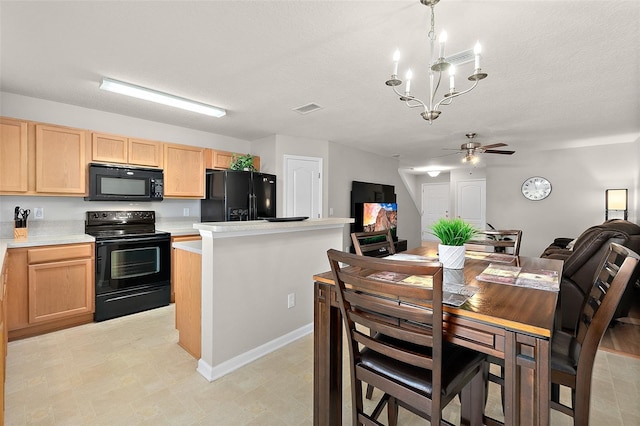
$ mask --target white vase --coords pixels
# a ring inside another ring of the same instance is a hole
[[[451,246],[439,244],[438,247],[439,260],[443,265],[444,268],[453,269],[461,269],[464,267],[465,253],[465,246]]]

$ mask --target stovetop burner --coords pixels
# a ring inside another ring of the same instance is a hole
[[[86,233],[97,238],[127,238],[168,235],[168,233],[155,230],[155,211],[89,211],[86,213],[85,232]]]

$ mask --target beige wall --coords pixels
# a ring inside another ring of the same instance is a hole
[[[420,214],[398,172],[398,161],[394,159],[360,151],[330,142],[329,148],[328,183],[327,191],[329,202],[329,207],[333,209],[333,216],[338,217],[350,217],[350,200],[351,184],[352,180],[394,185],[398,204],[398,236],[402,239],[407,239],[409,248],[420,246]],[[344,243],[346,248],[351,245],[348,231],[345,231]]]
[[[21,119],[36,121],[128,136],[189,145],[213,148],[230,151],[241,152],[248,152],[250,148],[250,142],[240,139],[141,119],[40,99],[27,97],[4,92],[0,92],[0,115]]]
[[[577,237],[585,228],[604,222],[604,191],[608,188],[629,188],[630,200],[635,200],[635,207],[630,212],[629,220],[637,222],[637,211],[639,164],[640,159],[638,141],[627,143],[528,153],[514,156],[496,166],[487,169],[487,221],[502,229],[514,228],[523,230],[521,254],[529,256],[537,256],[557,237]],[[552,183],[552,193],[547,199],[540,201],[529,201],[521,195],[521,183],[530,176],[543,176]]]

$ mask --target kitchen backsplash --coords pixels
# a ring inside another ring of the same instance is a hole
[[[34,218],[34,208],[43,208],[43,221],[55,220],[85,220],[86,211],[103,210],[155,210],[157,218],[194,217],[200,219],[200,200],[167,199],[156,202],[116,202],[86,201],[80,197],[54,197],[32,196],[7,196],[0,196],[0,221],[9,221],[13,219],[15,206],[19,206],[23,209],[30,209],[29,224],[39,220]]]
[[[72,220],[63,221],[29,220],[28,223],[28,232],[29,236],[47,236],[84,234],[84,221]],[[0,238],[5,239],[12,239],[14,234],[13,233],[14,221],[2,221],[0,224]]]

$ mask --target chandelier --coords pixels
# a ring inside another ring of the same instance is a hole
[[[440,109],[441,105],[450,105],[455,97],[468,93],[476,87],[479,81],[487,77],[487,74],[481,71],[480,64],[481,44],[477,42],[473,51],[475,65],[473,74],[469,76],[468,80],[473,82],[471,87],[462,91],[455,91],[455,67],[452,62],[465,63],[464,57],[469,55],[467,51],[445,58],[445,44],[447,40],[447,34],[443,31],[439,37],[439,44],[438,55],[436,56],[435,20],[434,7],[441,0],[419,0],[422,4],[431,8],[430,30],[428,36],[430,43],[430,64],[429,73],[430,91],[428,101],[424,102],[410,93],[412,74],[411,68],[407,71],[404,93],[399,92],[397,87],[404,83],[398,77],[398,68],[400,53],[396,50],[393,56],[394,67],[391,79],[386,82],[406,105],[411,108],[421,107],[425,110],[420,115],[431,124],[441,113]],[[443,95],[442,99],[436,102],[436,96],[442,80],[442,74],[448,70],[449,80],[449,91]]]

